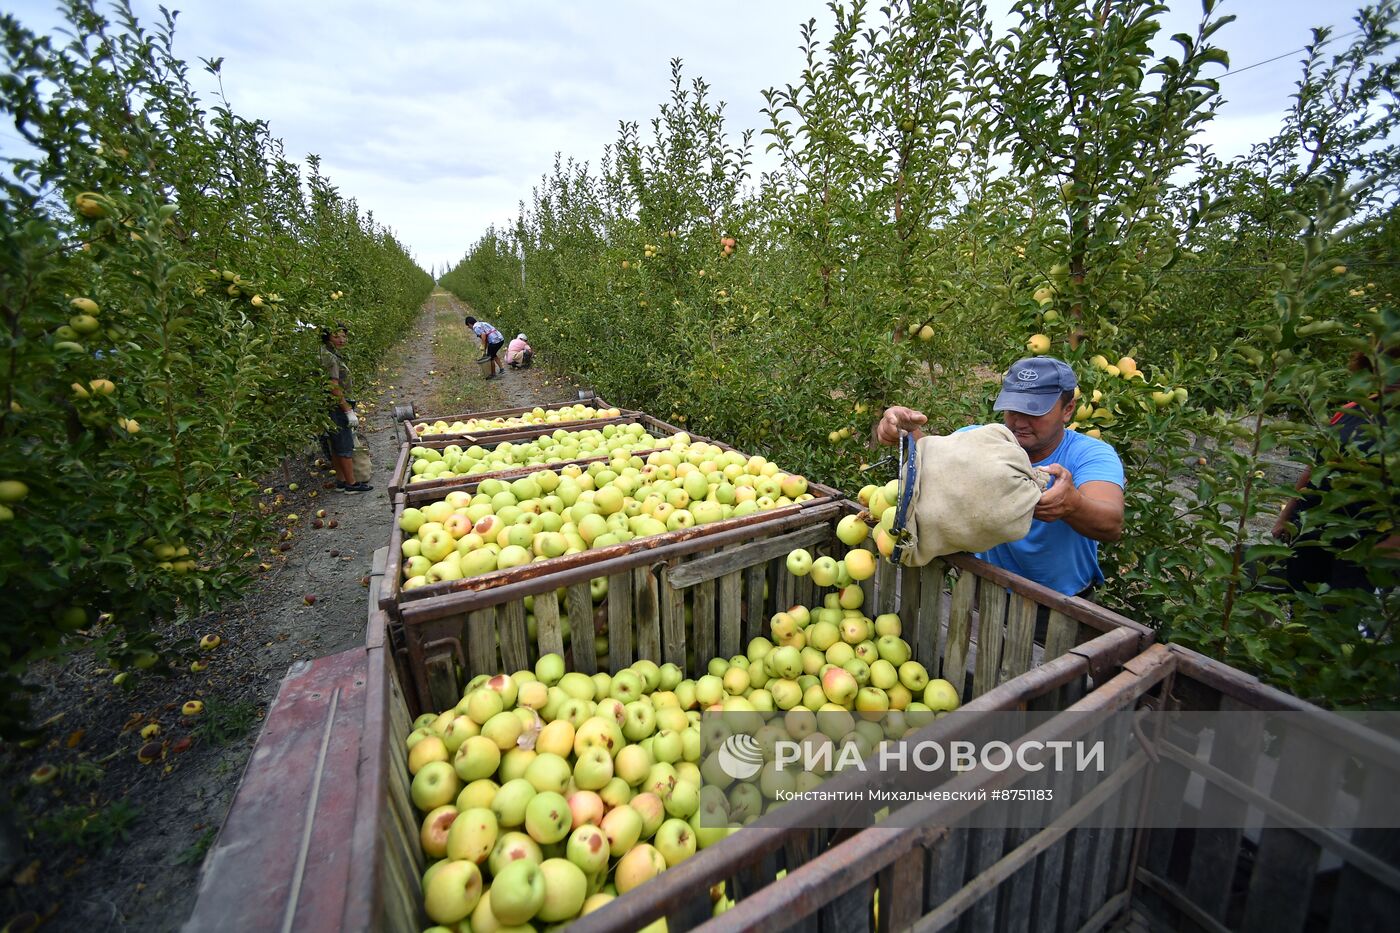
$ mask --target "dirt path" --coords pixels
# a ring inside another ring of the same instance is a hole
[[[209,669],[194,674],[182,660],[169,676],[142,675],[120,688],[89,653],[33,672],[42,692],[34,706],[48,715],[45,740],[34,749],[7,749],[0,765],[6,803],[0,807],[0,929],[29,929],[25,921],[42,921],[44,930],[178,930],[193,909],[200,863],[228,809],[268,708],[290,664],[362,644],[367,608],[364,584],[375,550],[388,542],[391,513],[386,488],[399,449],[391,414],[395,405],[411,402],[422,416],[573,400],[577,387],[540,367],[483,383],[461,321],[466,306],[442,291],[429,298],[414,326],[376,374],[356,380],[374,464],[373,492],[349,496],[324,487],[331,477],[313,463],[319,455],[313,448],[288,464],[288,475],[269,478],[265,506],[285,516],[297,514],[288,542],[269,542],[262,572],[243,601],[170,630],[171,640],[217,634],[223,643],[206,657]],[[60,767],[59,777],[40,788],[29,784],[28,773],[45,762]],[[201,698],[206,712],[193,720],[181,716],[182,703]],[[138,750],[158,742],[160,758],[149,765],[138,762]],[[139,733],[154,723],[161,731],[148,740]],[[323,508],[322,528],[311,527]]]

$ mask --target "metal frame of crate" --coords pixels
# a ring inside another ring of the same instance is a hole
[[[577,404],[597,410],[617,408],[620,418],[642,414],[638,410],[620,408],[597,398],[577,401],[562,401],[541,405],[479,411],[430,417],[416,417],[400,422],[403,443],[415,444],[421,441],[444,440],[450,442],[481,443],[481,439],[510,439],[500,436],[507,432],[530,430],[531,427],[517,425],[475,432],[417,435],[413,426],[418,423],[432,423],[438,421],[453,422],[516,416],[531,412],[538,408],[549,410]],[[550,430],[561,427],[569,428],[598,423],[608,423],[609,419],[583,419],[556,423],[547,425]]]
[[[227,815],[201,869],[196,904],[182,928],[189,933],[281,929],[351,933],[390,930],[417,931],[422,925],[421,876],[425,866],[419,839],[420,818],[413,807],[404,736],[413,727],[400,654],[395,653],[387,618],[374,598],[383,576],[385,548],[374,556],[365,645],[291,666],[270,708]]]
[[[1310,917],[1330,917],[1329,930],[1390,929],[1400,911],[1400,831],[1379,829],[1341,830],[1310,824],[1296,815],[1302,800],[1322,794],[1333,808],[1348,793],[1352,804],[1389,798],[1400,775],[1400,741],[1271,688],[1227,666],[1175,645],[1152,645],[1105,683],[1023,738],[1043,741],[1080,735],[1090,715],[1137,709],[1200,711],[1283,711],[1299,713],[1270,755],[1260,730],[1207,738],[1190,732],[1143,733],[1109,751],[1109,776],[1079,788],[1072,801],[1056,802],[1058,816],[1043,829],[956,828],[960,818],[994,798],[990,793],[1035,778],[1019,765],[993,773],[981,767],[952,779],[943,789],[969,792],[964,801],[910,803],[897,828],[875,827],[852,833],[812,831],[805,851],[786,843],[778,859],[761,864],[754,887],[739,886],[740,902],[719,917],[696,918],[702,931],[768,929],[866,931],[916,929],[1093,931],[1102,929],[1303,930]],[[579,918],[577,933],[639,928],[658,916],[675,916],[684,899],[674,890],[643,886],[600,916]],[[1222,825],[1263,825],[1257,832],[1238,828],[1104,828],[1103,813],[1117,813],[1124,827],[1146,808],[1145,793],[1171,807],[1197,809]],[[965,718],[931,724],[908,741],[946,741],[968,728]],[[1342,773],[1357,756],[1369,762],[1364,785],[1347,789]],[[721,876],[686,863],[676,868],[693,888]],[[858,786],[864,775],[834,777],[823,789],[837,791]],[[1269,794],[1251,786],[1268,768],[1274,772]],[[1051,672],[1047,664],[1012,683],[1035,680]],[[727,847],[753,828],[713,847]]]
[[[408,490],[450,488],[467,480],[478,482],[490,478],[517,478],[544,469],[557,469],[570,464],[583,465],[610,458],[605,455],[561,461],[555,461],[533,466],[517,465],[498,471],[410,483],[412,460],[409,452],[415,447],[433,448],[440,451],[451,445],[472,446],[459,440],[438,440],[402,444],[387,488],[391,507],[394,497]],[[687,431],[645,414],[638,414],[589,422],[562,429],[574,431],[585,430],[595,426],[643,424],[651,435],[673,436]],[[488,438],[477,446],[493,448],[504,442],[530,441],[551,434],[562,426],[556,424],[539,426],[496,438]],[[635,451],[629,455],[644,456],[664,448],[651,448]],[[694,442],[717,443],[705,437],[691,435]]]
[[[846,550],[833,535],[839,518],[858,509],[841,499],[763,528],[740,528],[722,540],[680,542],[673,548],[576,568],[570,572],[454,596],[451,607],[439,599],[400,606],[405,644],[400,677],[418,682],[428,710],[446,708],[460,699],[463,680],[474,674],[527,668],[541,652],[560,651],[559,615],[575,618],[587,643],[596,609],[588,593],[590,577],[607,574],[608,601],[598,614],[611,628],[608,665],[614,671],[639,658],[677,662],[693,675],[709,657],[741,654],[748,639],[766,631],[771,613],[796,603],[816,604],[818,592],[809,579],[794,578],[785,568],[786,555],[796,546],[839,555]],[[1083,600],[1061,595],[961,554],[925,568],[898,569],[884,561],[877,576],[864,582],[868,615],[883,610],[898,611],[915,654],[933,676],[944,676],[975,696],[965,710],[1062,709],[1114,675],[1153,640],[1149,629]],[[749,828],[704,850],[593,915],[573,921],[590,930],[635,930],[657,916],[666,916],[672,930],[687,929],[710,918],[710,886],[727,879],[740,896],[772,883],[778,870],[816,856],[829,841],[807,830]],[[1036,610],[1041,605],[1050,612],[1045,650],[1034,645]],[[526,638],[524,597],[533,595],[539,635],[533,644]],[[568,666],[592,673],[591,651]],[[684,663],[693,644],[695,665]]]

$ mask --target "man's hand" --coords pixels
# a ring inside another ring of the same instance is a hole
[[[886,445],[898,444],[900,430],[907,430],[919,436],[918,429],[927,423],[927,416],[913,409],[894,405],[886,410],[876,427],[876,438],[879,443]]]
[[[355,411],[351,410],[351,411],[346,412],[347,426],[351,428],[357,427],[359,424],[359,419]]]
[[[1043,492],[1033,513],[1035,519],[1047,522],[1063,520],[1077,532],[1096,541],[1112,542],[1121,538],[1124,509],[1122,489],[1116,483],[1105,481],[1089,481],[1080,486],[1074,485],[1072,472],[1059,464],[1050,464],[1041,468],[1053,477],[1053,484]]]
[[[1060,464],[1051,464],[1042,468],[1053,477],[1054,483],[1044,491],[1034,510],[1033,517],[1039,520],[1048,522],[1062,519],[1078,510],[1081,495],[1074,485],[1071,472]]]

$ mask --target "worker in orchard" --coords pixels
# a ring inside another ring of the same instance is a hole
[[[1048,473],[1051,481],[1034,508],[1030,530],[1023,539],[997,545],[977,557],[1068,596],[1087,596],[1105,580],[1098,562],[1098,543],[1117,541],[1123,532],[1125,470],[1117,453],[1107,442],[1067,429],[1074,413],[1077,379],[1072,369],[1062,361],[1045,355],[1020,360],[1006,372],[994,409],[1003,413],[1003,421],[1028,456],[1032,467]],[[880,444],[897,444],[901,429],[920,437],[928,417],[914,409],[895,406],[885,411],[875,431]]]
[[[487,322],[478,320],[473,316],[466,316],[464,322],[482,342],[483,355],[478,362],[490,362],[490,372],[486,380],[495,379],[504,372],[504,367],[499,357],[499,353],[505,342],[503,335],[495,326]]]
[[[529,344],[524,333],[519,333],[516,338],[511,341],[507,348],[505,362],[512,368],[529,368],[533,359],[533,349]]]
[[[348,330],[343,324],[321,332],[322,346],[320,353],[320,364],[328,382],[330,401],[330,416],[335,427],[327,433],[332,463],[337,477],[336,488],[343,492],[358,493],[372,490],[374,486],[365,482],[356,482],[354,471],[354,440],[353,429],[360,423],[352,401],[347,394],[350,388],[350,374],[348,366],[340,351],[348,342]]]

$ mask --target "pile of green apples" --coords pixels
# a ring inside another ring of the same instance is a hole
[[[500,416],[492,418],[472,418],[465,421],[458,420],[450,423],[442,420],[416,423],[413,429],[418,436],[463,433],[472,433],[512,428],[619,417],[621,413],[617,408],[600,409],[576,404],[548,409],[537,407],[528,412],[512,416]]]
[[[734,831],[723,819],[701,821],[701,741],[699,688],[674,665],[640,661],[615,675],[566,672],[562,656],[542,656],[533,670],[473,678],[455,708],[420,716],[407,740],[412,802],[423,815],[419,841],[430,864],[423,877],[424,907],[433,922],[452,926],[466,920],[472,930],[562,923],[597,909]]]
[[[826,594],[821,607],[795,606],[775,614],[770,621],[771,639],[755,639],[749,646],[748,663],[738,675],[731,667],[723,676],[762,688],[766,696],[750,699],[757,709],[789,710],[801,706],[811,710],[836,709],[878,714],[893,710],[936,714],[958,708],[958,691],[945,679],[931,679],[923,665],[912,659],[912,648],[902,637],[901,617],[890,612],[871,618],[862,613],[865,591],[854,583],[846,583],[839,591]],[[791,553],[787,562],[811,565],[813,560],[805,550]],[[761,674],[754,667],[761,661]]]
[[[868,533],[881,556],[888,558],[892,555],[895,542],[893,530],[900,495],[899,480],[892,480],[882,486],[873,484],[862,487],[857,498],[867,511],[861,518],[861,524],[866,516],[876,522],[873,532],[867,526],[864,532],[860,532],[853,525],[848,525],[845,534],[838,528],[838,537],[844,542],[853,546],[862,542]]]
[[[636,456],[539,471],[515,480],[484,479],[472,494],[458,489],[421,508],[405,508],[398,519],[403,538],[402,589],[407,590],[434,583],[472,577],[498,570],[777,508],[812,499],[805,477],[781,472],[775,463],[696,441],[685,448],[652,452],[644,461]]]
[[[538,467],[566,461],[605,456],[630,455],[635,451],[665,448],[683,449],[689,446],[689,437],[685,433],[663,438],[650,435],[642,424],[616,425],[609,424],[601,428],[572,431],[557,429],[551,434],[523,443],[503,442],[490,449],[475,445],[464,448],[454,443],[443,448],[414,447],[409,451],[412,458],[410,483],[499,471],[517,467]]]

